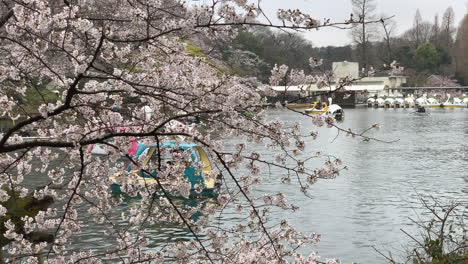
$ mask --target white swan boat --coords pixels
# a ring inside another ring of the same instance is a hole
[[[344,120],[344,112],[342,108],[338,105],[337,104],[333,104],[329,106],[327,112],[323,115],[333,117],[334,119],[340,121]]]
[[[465,105],[460,98],[456,97],[454,97],[451,101],[450,99],[451,95],[449,93],[447,99],[444,103],[442,103],[441,102],[440,107],[457,108],[460,107],[464,107]]]
[[[402,98],[396,98],[394,102],[394,107],[396,108],[400,108],[404,107],[404,99]]]
[[[374,103],[374,106],[377,107],[384,107],[385,103],[385,100],[382,98],[377,98]]]
[[[395,99],[391,98],[387,98],[386,100],[385,98],[385,104],[384,102],[385,108],[390,108],[394,107]]]
[[[440,107],[440,105],[441,105],[437,99],[433,98],[428,98],[426,102],[426,105],[424,106],[431,107]]]
[[[405,108],[409,108],[414,107],[415,103],[414,99],[410,97],[408,97],[404,99],[404,106]]]

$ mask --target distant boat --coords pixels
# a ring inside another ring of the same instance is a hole
[[[394,107],[396,108],[400,108],[404,107],[404,99],[402,98],[396,98],[394,102]]]
[[[313,105],[310,103],[295,103],[291,104],[286,104],[287,107],[294,108],[303,108],[310,107]]]
[[[374,103],[374,106],[377,107],[384,107],[385,105],[385,100],[382,98],[377,98]]]
[[[430,97],[432,98],[428,98],[425,106],[430,107],[440,107],[440,105],[441,105],[437,99]]]
[[[414,99],[410,97],[408,97],[404,99],[404,107],[407,108],[414,107],[415,103]]]
[[[422,97],[419,98],[418,97],[415,101],[415,104],[418,105],[422,106],[425,105],[426,105],[426,99]]]
[[[468,97],[461,99],[462,101],[462,105],[465,105],[463,106],[468,107]]]
[[[430,97],[432,98],[426,98],[424,95],[423,97],[417,98],[416,101],[416,106],[421,106],[434,108],[435,107],[440,107],[441,104],[439,103],[437,99]]]
[[[318,102],[314,102],[313,106],[310,108],[303,110],[308,114],[315,114],[326,113],[329,107],[328,107],[327,103],[323,102],[325,103]]]
[[[463,103],[463,102],[460,98],[456,97],[453,98],[453,103],[458,105],[462,105]]]
[[[104,155],[108,155],[108,152],[104,144],[92,144],[88,146],[87,152],[93,155],[97,155],[100,156]]]
[[[449,93],[448,96],[445,102],[440,104],[440,107],[455,108],[461,107],[465,106],[460,98],[454,97],[451,101],[451,96]]]
[[[342,108],[337,104],[333,104],[329,106],[327,111],[324,115],[332,117],[336,120],[340,121],[344,120],[344,112]]]
[[[394,107],[395,99],[391,98],[386,98],[384,102],[385,108],[389,108]]]

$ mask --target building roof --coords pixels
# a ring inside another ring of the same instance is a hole
[[[285,86],[272,86],[272,88],[276,91],[281,92],[286,90],[287,92],[293,92],[308,91],[312,92],[323,91],[332,91],[336,90],[335,84],[330,87],[325,87],[319,88],[314,84],[311,85],[290,86],[286,89]],[[372,91],[376,91],[383,90],[389,87],[384,84],[379,84],[374,83],[370,84],[360,84],[358,85],[354,84],[349,86],[345,86],[344,89],[350,91],[365,91],[363,90]]]

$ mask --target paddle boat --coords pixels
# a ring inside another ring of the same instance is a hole
[[[190,197],[200,197],[198,196],[212,197],[216,196],[221,184],[221,173],[213,169],[211,162],[207,153],[201,146],[193,143],[178,143],[175,141],[166,141],[159,144],[153,144],[147,145],[139,142],[136,152],[131,159],[142,161],[142,169],[135,169],[133,164],[126,165],[126,171],[118,173],[110,177],[112,183],[110,187],[113,194],[116,195],[127,194],[125,190],[129,187],[138,188],[144,191],[146,186],[153,186],[155,190],[159,189],[158,180],[166,190],[183,183],[190,183]],[[187,162],[187,166],[181,175],[167,175],[163,170],[167,170],[175,163],[174,156],[178,152],[188,152],[191,160]],[[162,192],[156,192],[155,195],[162,195]],[[157,169],[160,168],[159,174]],[[139,193],[136,198],[140,195]]]
[[[437,99],[435,98],[431,98],[433,97],[429,98],[428,98],[425,106],[428,107],[440,107],[441,105]]]
[[[395,99],[391,98],[386,98],[384,102],[385,108],[390,108],[394,107]]]
[[[318,114],[325,113],[327,112],[329,107],[328,107],[327,103],[323,103],[319,102],[316,101],[311,108],[305,109],[305,113],[310,114]]]
[[[367,101],[367,105],[368,107],[372,107],[373,106],[375,102],[375,98],[368,98]]]
[[[464,106],[460,98],[454,97],[451,101],[451,96],[449,93],[445,102],[440,104],[440,107],[455,108],[462,107]]]
[[[468,107],[468,98],[463,98],[462,103],[466,106]]]
[[[310,107],[313,105],[310,103],[294,103],[288,104],[287,102],[286,106],[292,108],[303,108]]]
[[[328,108],[327,112],[323,114],[326,116],[329,116],[334,118],[335,120],[340,121],[344,120],[344,112],[342,108],[337,104],[331,104]]]
[[[404,99],[402,98],[396,98],[394,102],[394,107],[396,108],[400,108],[404,107]]]
[[[458,98],[459,97],[454,97],[453,100],[453,104],[461,106],[464,106],[462,99]]]
[[[417,98],[415,101],[415,105],[418,106],[422,106],[426,105],[426,99],[423,97],[419,97],[421,98]]]
[[[88,146],[87,152],[93,155],[101,156],[108,155],[108,152],[106,146],[103,144],[92,144]]]
[[[404,106],[405,108],[409,108],[414,107],[415,103],[414,99],[410,97],[408,97],[404,99]]]
[[[385,103],[385,100],[382,98],[377,98],[374,103],[374,107],[378,108],[380,107],[384,107]]]

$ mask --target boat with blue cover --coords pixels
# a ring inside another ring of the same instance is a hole
[[[134,169],[135,166],[129,163],[126,167],[126,172],[121,172],[111,176],[112,183],[110,187],[113,194],[117,195],[126,194],[125,185],[130,185],[139,186],[143,189],[145,186],[158,185],[158,180],[164,188],[168,189],[181,183],[182,181],[189,182],[191,186],[190,197],[204,196],[215,197],[221,185],[221,173],[213,169],[213,167],[208,155],[204,148],[195,143],[191,143],[171,141],[165,141],[159,144],[148,144],[138,143],[138,147],[131,159],[142,161],[142,165],[141,169]],[[164,177],[159,177],[165,173],[158,173],[158,170],[163,171],[167,169],[177,161],[173,158],[183,152],[189,156],[189,161],[178,161],[187,163],[182,175],[171,175]]]

